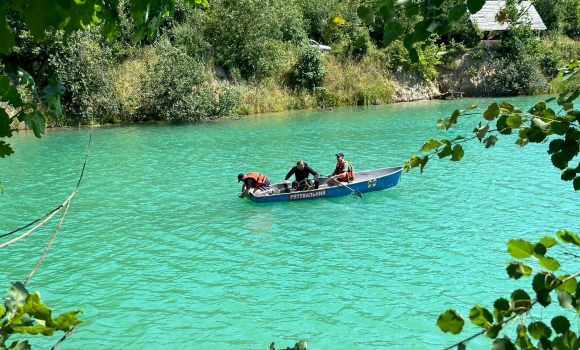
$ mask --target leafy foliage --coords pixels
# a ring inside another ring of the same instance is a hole
[[[409,54],[412,63],[419,63],[419,55],[414,44],[423,42],[432,35],[442,35],[448,33],[453,23],[461,19],[467,10],[472,14],[478,12],[483,6],[486,0],[474,0],[458,1],[450,8],[444,6],[445,0],[424,0],[420,1],[402,0],[387,0],[374,3],[361,2],[357,9],[357,13],[362,22],[367,25],[375,22],[375,18],[380,16],[385,24],[383,39],[384,46],[388,46],[396,40],[402,40]],[[343,25],[347,22],[342,18],[337,16],[336,18],[329,20],[329,27],[326,33],[327,37],[333,34],[339,26]],[[412,28],[404,28],[398,18],[419,19]],[[350,4],[355,3],[351,0]]]
[[[543,93],[548,90],[549,86],[546,80],[536,66],[535,62],[527,56],[516,60],[505,58],[501,58],[495,59],[486,64],[486,71],[490,72],[485,78],[485,90],[488,96],[505,96],[527,94]]]
[[[15,282],[8,290],[10,297],[6,298],[4,303],[4,307],[0,306],[0,349],[6,349],[6,342],[10,337],[16,333],[29,334],[34,335],[41,334],[45,336],[52,336],[55,331],[67,332],[73,326],[83,322],[76,317],[77,313],[82,313],[82,310],[75,310],[64,313],[53,319],[52,312],[45,304],[40,301],[40,297],[38,293],[29,293],[21,282]],[[15,341],[7,349],[31,349],[27,341],[19,342]]]
[[[553,272],[560,269],[560,263],[556,260],[545,255],[549,249],[562,244],[571,244],[580,249],[580,238],[573,232],[563,230],[556,233],[559,243],[552,237],[546,236],[535,244],[524,239],[511,240],[507,242],[508,252],[515,259],[527,259],[532,258],[542,267],[551,271],[549,272],[536,270],[531,286],[534,293],[530,294],[521,289],[514,290],[509,299],[499,298],[493,304],[493,314],[485,308],[478,305],[470,309],[469,318],[473,324],[481,328],[480,334],[484,334],[493,339],[492,348],[513,349],[517,346],[522,349],[533,349],[532,338],[538,342],[537,349],[577,349],[580,345],[577,335],[570,328],[570,324],[567,318],[563,316],[555,316],[548,325],[532,317],[526,328],[525,324],[535,304],[539,304],[547,308],[552,302],[552,295],[556,294],[560,306],[565,309],[572,309],[580,314],[580,290],[577,278],[580,274],[556,276]],[[441,313],[436,325],[444,332],[458,334],[463,331],[464,318],[457,310],[451,309]],[[509,263],[507,270],[509,278],[518,279],[523,276],[531,276],[532,269],[528,264],[518,261]],[[520,323],[511,337],[498,338],[499,332],[511,321],[517,319]],[[472,337],[457,344],[465,344]],[[519,270],[520,274],[514,274],[515,270]]]
[[[473,135],[469,138],[460,135],[451,140],[430,140],[421,148],[421,152],[431,152],[431,155],[437,154],[441,159],[450,156],[452,161],[459,161],[463,156],[463,149],[461,143],[477,138],[487,148],[493,147],[498,141],[501,136],[510,135],[517,132],[518,137],[515,143],[522,147],[530,143],[542,143],[549,137],[553,138],[548,147],[548,153],[554,166],[562,171],[561,178],[565,181],[571,181],[575,190],[580,190],[580,165],[571,163],[580,151],[580,111],[574,108],[573,102],[580,94],[580,86],[573,90],[569,90],[559,95],[555,102],[562,108],[558,113],[545,104],[553,99],[538,103],[526,112],[506,102],[500,104],[492,103],[482,114],[484,122],[480,122],[478,127],[473,129]],[[443,130],[447,130],[457,123],[460,115],[469,113],[473,114],[477,106],[473,105],[464,110],[457,110],[448,118],[438,120],[438,126]],[[429,158],[428,155],[422,158],[415,155],[403,165],[407,171],[420,165],[421,173]],[[578,73],[580,62],[574,60],[560,73],[560,77],[564,79],[570,78]],[[552,266],[549,261],[544,261],[545,264]]]
[[[313,91],[317,86],[321,86],[325,78],[327,73],[324,67],[324,61],[317,47],[307,46],[303,48],[303,49],[295,65],[293,66],[291,75],[292,79],[291,83],[293,87],[298,89],[303,87]]]
[[[286,70],[285,64],[292,44],[306,42],[306,34],[301,23],[300,8],[296,1],[286,1],[278,0],[266,2],[251,0],[225,0],[214,2],[208,14],[204,27],[204,35],[213,47],[216,63],[230,70],[237,68],[243,78],[261,80]]]

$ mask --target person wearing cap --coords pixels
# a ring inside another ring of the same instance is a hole
[[[341,152],[335,154],[337,161],[336,167],[332,174],[329,175],[329,180],[328,178],[327,182],[328,187],[337,186],[342,182],[346,183],[351,182],[355,179],[354,170],[352,164],[344,159],[344,154]]]
[[[254,172],[250,172],[247,174],[242,173],[238,174],[238,183],[243,181],[242,192],[239,196],[241,198],[245,198],[251,193],[255,196],[261,196],[273,194],[275,191],[270,188],[271,181],[264,175]]]
[[[295,188],[299,191],[305,190],[308,187],[314,186],[315,189],[318,189],[319,185],[319,181],[318,180],[319,174],[310,167],[302,160],[297,160],[296,166],[292,167],[290,171],[286,175],[284,179],[284,185],[287,189],[287,183],[289,178],[293,175],[295,176],[295,181],[292,182],[292,188]],[[315,178],[312,180],[308,179],[308,177],[311,173]],[[306,181],[310,182],[310,186],[306,186],[305,180]]]

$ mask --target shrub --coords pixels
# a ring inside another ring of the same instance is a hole
[[[264,2],[253,0],[223,0],[213,3],[204,22],[203,33],[211,45],[216,62],[228,70],[238,69],[242,77],[246,79],[260,80],[281,73],[284,63],[288,59],[287,54],[291,45],[306,41],[306,34],[304,30],[300,8],[296,0],[275,0]]]
[[[58,78],[67,89],[62,100],[62,104],[67,113],[67,118],[71,124],[81,123],[86,124],[94,116],[102,116],[106,118],[112,115],[118,115],[120,110],[120,102],[115,89],[114,80],[111,67],[114,63],[109,45],[101,45],[100,35],[95,27],[85,32],[76,32],[71,35],[66,46],[58,53],[54,54],[48,62]]]
[[[158,58],[157,62],[153,63],[150,72],[144,79],[142,87],[142,102],[139,112],[148,119],[155,120],[196,121],[204,121],[230,115],[239,102],[239,93],[234,89],[227,86],[205,83],[204,71],[205,67],[178,48],[172,46],[167,38],[161,38],[159,42],[155,44],[154,49]]]
[[[533,60],[525,56],[517,61],[513,61],[507,58],[501,58],[491,61],[487,66],[486,70],[492,72],[486,79],[485,92],[490,95],[503,95],[507,96],[511,95],[544,93],[548,91],[549,85],[537,66]]]
[[[311,46],[306,46],[302,51],[295,65],[293,66],[291,74],[291,85],[295,89],[306,88],[312,91],[318,86],[322,85],[326,76],[327,72],[325,68],[323,59],[318,49]]]

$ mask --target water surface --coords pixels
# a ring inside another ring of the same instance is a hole
[[[139,125],[95,128],[87,170],[56,242],[28,286],[31,291],[41,291],[43,301],[57,313],[82,307],[84,322],[58,349],[266,349],[273,340],[282,349],[304,338],[312,349],[440,349],[478,332],[467,322],[465,336],[444,335],[435,325],[440,312],[456,307],[465,317],[476,303],[490,308],[497,297],[507,297],[516,287],[529,287],[531,280],[509,281],[504,267],[509,259],[504,242],[514,237],[535,240],[564,228],[577,231],[577,197],[570,183],[564,183],[546,155],[547,144],[526,146],[523,150],[512,144],[515,138],[502,138],[495,148],[487,150],[478,142],[467,143],[462,162],[430,160],[423,175],[416,171],[403,174],[401,182],[394,188],[357,197],[274,204],[257,204],[237,198],[240,188],[235,176],[240,172],[259,171],[278,183],[297,160],[302,159],[323,175],[333,171],[336,152],[342,151],[357,170],[401,165],[430,138],[444,139],[469,134],[480,119],[466,116],[448,132],[438,130],[436,120],[449,116],[453,110],[475,103],[486,107],[493,99],[468,99],[397,104],[377,107],[302,111],[249,117],[200,125]],[[8,232],[33,220],[61,204],[76,186],[85,155],[90,129],[50,130],[39,140],[24,131],[10,139],[16,154],[0,161],[0,180],[6,192],[0,198],[2,213],[0,233]],[[53,220],[41,230],[1,251],[4,285],[25,279],[48,242],[58,222]],[[32,345],[48,349],[58,338],[31,337]],[[479,338],[469,343],[469,349],[489,349],[489,339]],[[538,97],[509,99],[526,110]],[[514,336],[516,325],[509,325],[508,334]]]

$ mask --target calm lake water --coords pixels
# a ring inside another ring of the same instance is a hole
[[[485,108],[496,99],[465,99],[397,104],[376,107],[315,110],[254,116],[199,125],[138,125],[95,128],[88,164],[80,187],[52,249],[28,285],[29,291],[40,291],[44,302],[57,314],[81,307],[84,322],[58,349],[267,349],[272,340],[282,349],[304,338],[311,349],[441,349],[479,332],[468,320],[463,335],[443,334],[435,324],[441,311],[456,307],[465,317],[476,303],[493,310],[493,301],[522,286],[531,291],[531,279],[509,280],[504,268],[510,259],[504,242],[515,237],[535,240],[565,228],[578,233],[578,198],[569,182],[563,182],[546,154],[547,144],[516,147],[513,138],[502,138],[496,147],[487,150],[478,142],[467,143],[463,161],[431,160],[421,176],[417,170],[403,174],[400,184],[389,190],[344,198],[263,205],[239,199],[238,172],[259,171],[278,183],[299,158],[324,175],[333,171],[336,151],[343,151],[356,170],[403,165],[429,139],[454,138],[457,134],[469,135],[480,119],[474,116],[464,117],[450,131],[439,131],[436,121],[474,103]],[[90,130],[49,130],[41,140],[23,131],[9,140],[16,154],[0,160],[0,181],[6,192],[0,196],[0,235],[32,221],[60,205],[75,188],[83,164]],[[25,280],[55,230],[59,219],[55,219],[27,238],[0,250],[4,289],[12,282]],[[33,348],[50,348],[60,336],[54,338],[30,337]],[[469,343],[468,349],[489,349],[490,339],[478,338]],[[527,110],[538,97],[506,99]],[[563,264],[561,274],[577,272],[577,266]],[[516,324],[508,325],[508,334],[514,337]],[[549,323],[548,312],[535,314]]]

